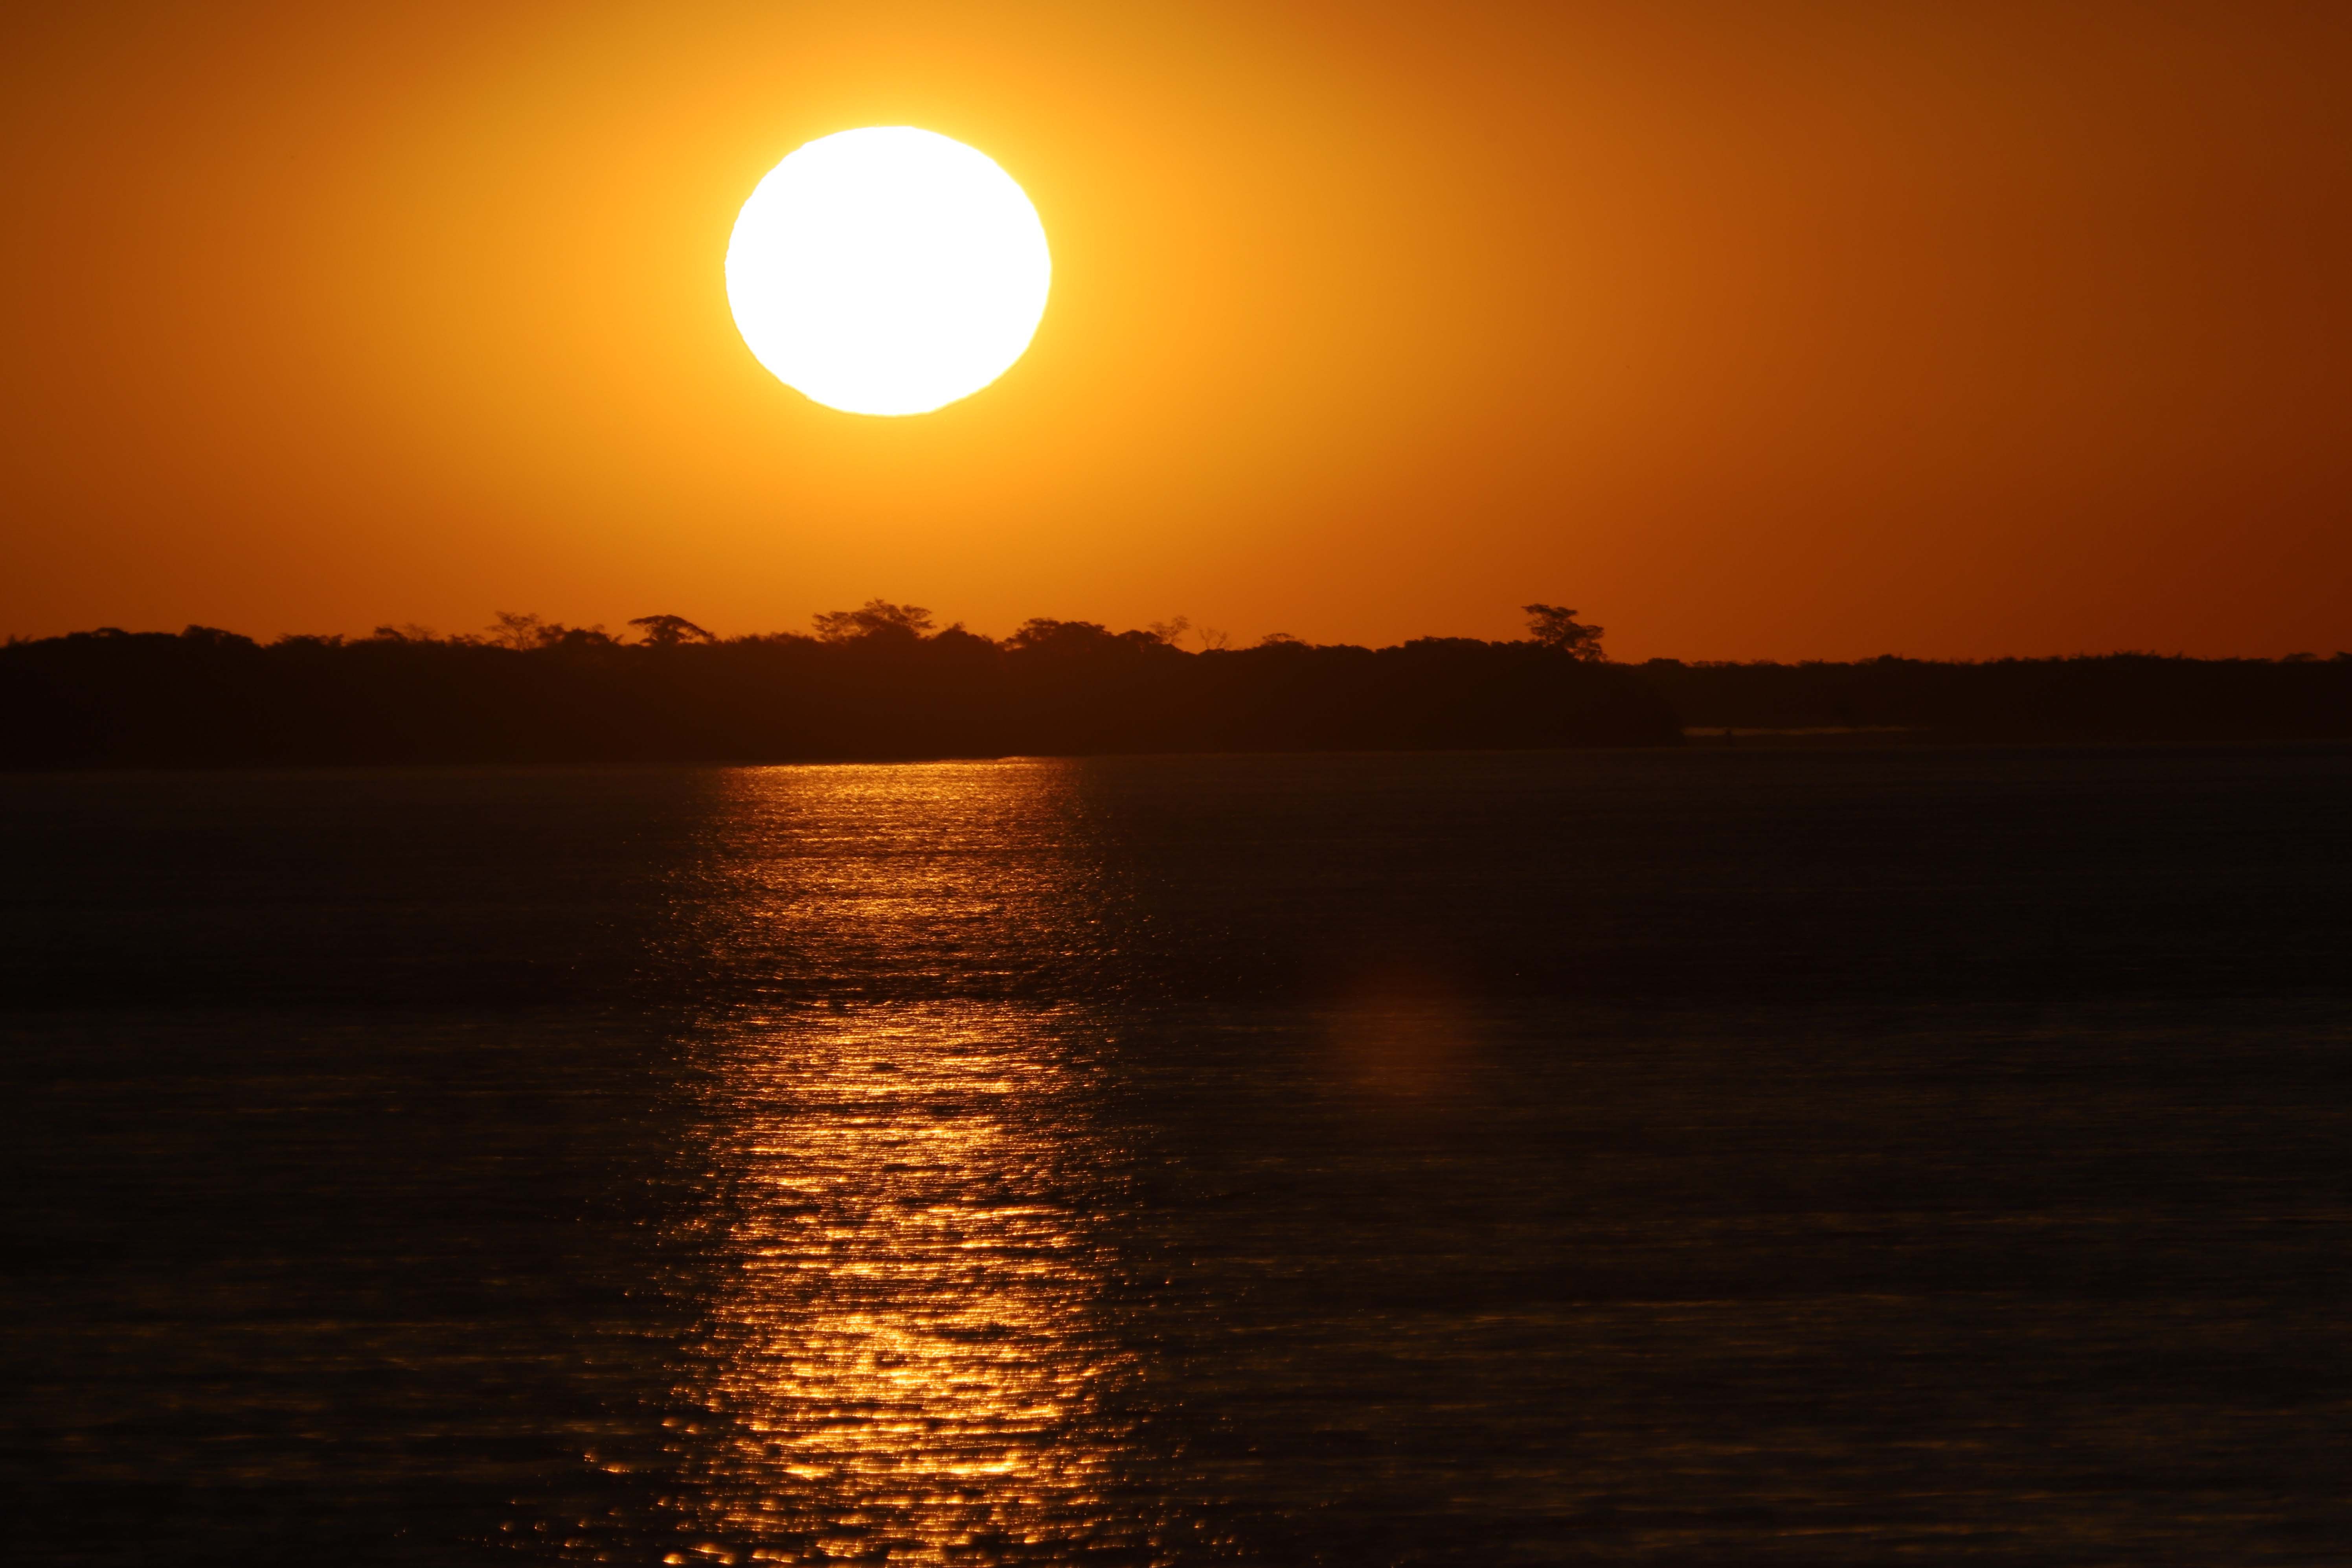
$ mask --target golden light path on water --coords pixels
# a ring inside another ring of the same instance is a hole
[[[744,770],[729,774],[701,905],[703,951],[732,987],[708,1081],[709,1302],[677,1418],[686,1543],[667,1561],[949,1563],[1065,1560],[1081,1551],[1149,1562],[1152,1528],[1114,1504],[1122,1429],[1105,1400],[1129,1364],[1104,1318],[1108,1244],[1091,1222],[1119,1161],[1092,1116],[1100,1033],[1051,995],[1051,973],[1085,955],[1098,903],[1068,769],[1052,763]]]

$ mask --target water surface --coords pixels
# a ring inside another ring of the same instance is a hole
[[[0,1441],[28,1560],[75,1562],[1742,1563],[2340,1562],[2352,1410],[2347,1345],[2347,750],[2115,749],[1046,760],[898,767],[107,774],[0,778],[0,984],[13,1120]]]

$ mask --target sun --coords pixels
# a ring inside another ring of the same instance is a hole
[[[845,131],[811,142],[788,155],[762,179],[740,209],[726,256],[727,290],[735,322],[754,356],[777,377],[819,404],[859,415],[898,416],[929,412],[985,387],[1022,357],[1043,315],[1050,283],[1050,256],[1042,223],[1022,188],[988,156],[950,138],[898,125]]]

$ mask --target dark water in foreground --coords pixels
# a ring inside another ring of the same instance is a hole
[[[839,768],[0,777],[0,1021],[9,1131],[0,1426],[11,1562],[149,1563],[2339,1563],[2352,1555],[2352,750],[2112,750],[1139,759]]]

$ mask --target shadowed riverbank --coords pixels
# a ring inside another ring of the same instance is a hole
[[[1433,637],[1379,649],[1276,639],[1248,649],[1187,651],[1156,632],[1111,633],[1093,623],[1034,621],[1003,641],[868,612],[872,624],[811,637],[788,634],[719,640],[657,616],[646,639],[625,642],[595,630],[530,626],[500,641],[382,635],[364,639],[289,637],[267,646],[206,627],[169,634],[88,633],[0,647],[0,766],[861,760],[1129,752],[1467,749],[1675,743],[1681,721],[1638,672],[1538,643]]]
[[[1034,619],[1003,640],[931,624],[927,611],[879,602],[817,617],[817,633],[716,637],[676,616],[643,616],[625,637],[509,616],[488,636],[443,637],[384,627],[367,638],[289,637],[267,645],[206,626],[173,634],[103,630],[0,645],[0,765],[12,768],[627,762],[783,762],[1135,753],[1475,750],[1678,744],[1685,735],[1747,744],[2273,741],[2352,738],[2352,657],[2207,660],[2134,655],[1959,663],[1887,658],[1848,663],[1610,663],[1601,655],[1600,630],[1551,605],[1531,605],[1528,639],[1420,638],[1381,649],[1272,637],[1251,648],[1185,647],[1183,624],[1115,633],[1096,623]]]

